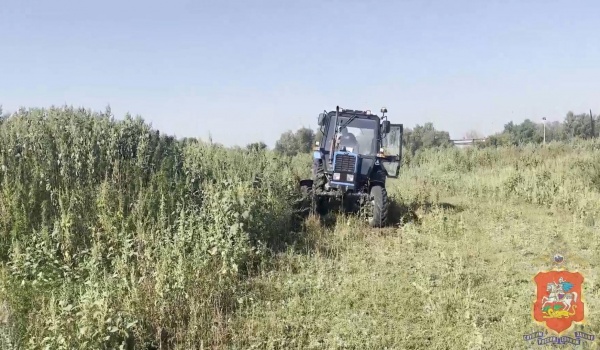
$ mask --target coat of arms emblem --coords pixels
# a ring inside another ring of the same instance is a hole
[[[547,328],[560,334],[571,328],[575,322],[582,322],[584,319],[584,304],[582,300],[582,286],[584,279],[582,275],[578,272],[572,272],[564,270],[552,270],[554,271],[541,272],[536,275],[534,280],[537,286],[537,296],[533,306],[533,317],[537,322],[544,323]]]

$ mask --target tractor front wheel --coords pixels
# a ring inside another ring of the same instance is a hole
[[[389,203],[386,188],[380,185],[373,185],[370,190],[371,202],[371,208],[368,218],[369,225],[372,227],[383,227],[387,223]]]

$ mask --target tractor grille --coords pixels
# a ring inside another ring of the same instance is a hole
[[[357,158],[354,156],[350,155],[338,154],[335,159],[335,166],[334,171],[337,172],[341,172],[354,173],[354,170]]]

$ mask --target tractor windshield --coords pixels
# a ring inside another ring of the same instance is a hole
[[[366,156],[375,156],[377,152],[377,136],[378,125],[377,120],[356,118],[348,124],[342,134],[337,136],[342,136],[342,145],[352,148],[353,152]],[[333,123],[328,129],[328,132],[325,145],[324,145],[326,149],[330,149],[335,132]],[[345,116],[338,119],[338,125],[343,125],[351,118]],[[348,144],[344,144],[345,140],[352,140]]]

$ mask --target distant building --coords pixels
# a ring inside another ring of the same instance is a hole
[[[483,143],[487,140],[485,138],[483,139],[471,139],[455,140],[451,140],[451,141],[456,147],[461,148],[466,148],[471,147],[479,143]]]

